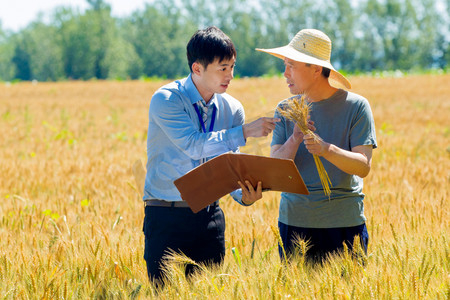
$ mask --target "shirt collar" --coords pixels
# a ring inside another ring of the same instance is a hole
[[[193,82],[191,74],[189,74],[185,83],[185,90],[192,104],[193,104],[203,99],[202,98],[202,97],[198,91],[194,83]],[[214,105],[217,109],[217,96],[218,96],[215,92],[211,100],[209,101],[208,106]]]

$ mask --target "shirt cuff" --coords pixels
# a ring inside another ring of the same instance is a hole
[[[242,202],[242,191],[243,190],[239,189],[230,193],[230,194],[234,200],[238,203],[243,206],[250,206],[254,203],[248,204],[246,204]]]
[[[241,126],[235,127],[227,130],[229,147],[231,150],[236,149],[241,146],[245,146],[246,142],[244,138],[242,124]]]

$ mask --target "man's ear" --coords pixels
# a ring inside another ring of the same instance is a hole
[[[200,76],[202,69],[203,71],[203,66],[198,62],[194,62],[192,65],[192,72],[198,76]]]
[[[316,77],[320,77],[322,72],[322,68],[324,67],[316,65],[312,65],[314,68],[314,74]]]

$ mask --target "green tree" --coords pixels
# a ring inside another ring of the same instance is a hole
[[[12,61],[15,66],[16,72],[14,76],[14,78],[16,78],[22,80],[31,80],[32,78],[31,65],[30,67],[31,61],[31,57],[29,53],[26,48],[27,48],[26,43],[22,40],[18,42],[19,43],[15,46],[14,53],[14,54],[12,58]]]
[[[332,64],[337,63],[340,69],[346,70],[350,70],[354,69],[357,62],[355,59],[355,54],[358,42],[357,40],[358,36],[362,34],[361,25],[357,21],[358,18],[356,10],[352,6],[349,0],[335,0],[329,3],[332,18],[328,19],[330,23],[335,25],[331,28],[330,36],[332,43]]]
[[[58,39],[62,49],[63,64],[66,77],[72,79],[86,79],[93,78],[95,74],[93,66],[95,61],[94,51],[92,50],[93,44],[91,30],[90,26],[81,15],[74,13],[71,9],[61,8],[55,13],[55,17],[59,30]]]
[[[415,50],[417,53],[417,63],[422,69],[426,69],[435,66],[445,67],[441,64],[439,62],[445,48],[444,40],[440,38],[446,35],[450,32],[443,33],[443,28],[450,29],[450,25],[447,20],[450,16],[447,9],[447,14],[441,14],[437,9],[435,0],[416,0],[413,5],[416,7],[417,13],[418,35],[414,42]]]
[[[233,23],[222,26],[226,32],[229,32],[229,36],[233,41],[237,50],[237,55],[236,74],[240,76],[261,76],[268,72],[274,64],[272,60],[268,60],[266,54],[261,53],[256,51],[255,48],[267,47],[266,39],[261,31],[264,26],[264,21],[258,18],[258,14],[242,12],[234,12],[233,17]]]
[[[58,25],[59,31],[58,39],[62,49],[64,64],[64,70],[67,77],[74,79],[88,79],[93,78],[104,79],[108,78],[109,66],[105,61],[108,49],[114,47],[115,39],[118,35],[116,21],[111,15],[111,11],[109,6],[101,6],[98,9],[98,5],[82,14],[74,13],[72,10],[65,8],[60,9],[55,15],[55,21]]]
[[[374,30],[373,32],[367,32],[367,34],[374,34],[381,39],[383,47],[382,49],[383,53],[382,59],[376,66],[377,69],[409,69],[418,61],[418,54],[415,47],[416,40],[416,36],[418,32],[416,11],[410,0],[386,0],[384,4],[374,0],[369,0],[364,13],[366,13]]]
[[[132,44],[131,44],[121,37],[115,37],[113,45],[107,49],[102,64],[103,69],[107,70],[107,78],[114,79],[136,79],[140,77],[141,73],[141,66],[142,62],[135,50]]]
[[[129,20],[127,26],[131,29],[128,38],[133,45],[142,62],[142,69],[145,76],[156,76],[172,78],[186,74],[188,68],[186,58],[186,45],[189,39],[197,28],[192,22],[184,18],[179,9],[178,10],[170,0],[160,11],[154,6],[147,5],[143,12],[135,12]]]
[[[37,21],[32,23],[18,34],[18,39],[17,54],[24,50],[22,57],[23,64],[21,68],[24,73],[28,72],[26,62],[28,59],[30,78],[20,78],[25,80],[36,79],[40,81],[57,80],[65,77],[63,70],[62,58],[61,53],[61,49],[54,37],[55,37],[57,30],[56,28],[50,25],[46,25],[39,21]],[[16,61],[17,61],[21,55],[16,56]],[[21,75],[21,77],[29,77],[27,76]]]
[[[103,0],[86,0],[93,10],[96,11],[111,10],[111,6]]]
[[[8,81],[13,79],[16,72],[14,64],[13,65],[12,60],[14,53],[14,48],[11,42],[7,33],[3,31],[0,21],[0,80]]]
[[[39,18],[24,29],[16,33],[5,33],[0,26],[0,80],[22,79],[57,80],[66,78],[75,79],[138,78],[143,75],[174,78],[185,75],[188,71],[186,59],[186,44],[191,36],[197,29],[215,24],[231,37],[236,46],[238,54],[235,75],[240,76],[259,76],[264,74],[282,72],[284,68],[283,60],[270,59],[264,54],[257,52],[254,48],[269,48],[284,45],[302,28],[317,28],[328,34],[333,42],[332,61],[338,68],[350,71],[366,71],[388,69],[423,69],[436,66],[448,68],[450,58],[449,13],[450,0],[332,0],[275,0],[229,0],[218,2],[203,0],[180,1],[176,0],[156,1],[149,2],[143,10],[138,10],[128,17],[118,18],[111,17],[111,6],[104,0],[86,0],[90,8],[82,12],[66,7],[60,7],[54,10],[50,24],[46,24]]]

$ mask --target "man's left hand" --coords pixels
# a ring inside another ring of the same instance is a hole
[[[309,133],[311,134],[304,135],[303,140],[306,148],[309,152],[310,153],[314,155],[323,156],[327,154],[329,147],[330,144],[322,140],[318,135]]]
[[[242,190],[242,200],[243,204],[248,205],[250,205],[262,198],[262,182],[258,182],[256,189],[256,191],[248,180],[244,180],[246,185],[242,184],[242,182],[238,181],[238,183]]]

